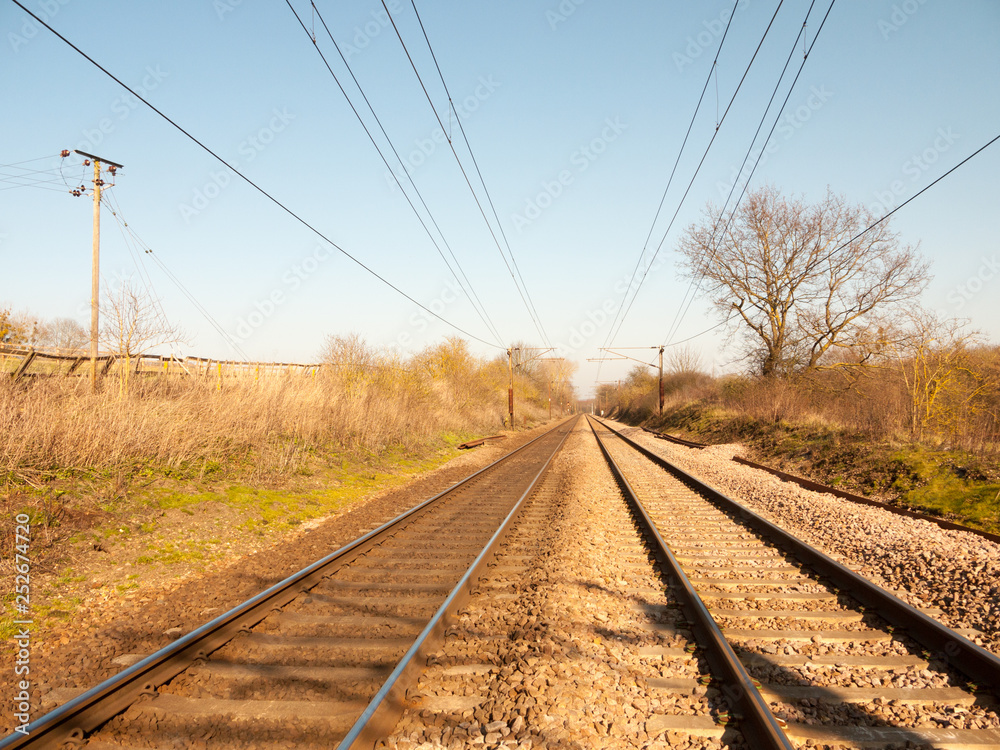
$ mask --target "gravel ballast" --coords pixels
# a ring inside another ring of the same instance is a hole
[[[716,690],[698,685],[706,666],[683,651],[690,635],[654,567],[586,423],[582,421],[555,460],[543,486],[523,516],[493,571],[461,613],[458,623],[412,694],[413,704],[384,746],[401,750],[476,747],[546,748],[567,747],[636,748],[654,747],[717,748],[737,746],[720,739],[664,730],[664,722],[696,716],[711,728],[724,703]],[[651,679],[679,679],[690,687],[677,691],[649,686]],[[658,647],[676,650],[652,654]]]
[[[612,422],[608,423],[638,443],[696,475],[739,502],[879,584],[913,606],[941,608],[941,621],[950,627],[977,629],[984,635],[974,640],[998,654],[1000,649],[1000,545],[971,533],[943,529],[930,522],[900,516],[878,508],[861,505],[830,495],[807,490],[757,469],[739,465],[731,459],[742,452],[741,445],[716,445],[700,450],[669,444],[646,434],[640,429]]]

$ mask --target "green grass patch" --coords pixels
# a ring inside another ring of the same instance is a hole
[[[241,484],[194,492],[160,488],[147,490],[145,502],[162,511],[173,509],[192,515],[209,503],[218,503],[237,510],[244,518],[240,528],[263,533],[269,530],[298,525],[306,521],[329,514],[350,506],[375,491],[398,486],[416,475],[438,467],[459,454],[455,446],[469,438],[461,433],[443,433],[439,440],[417,452],[398,446],[390,446],[379,452],[357,451],[329,457],[324,468],[316,475],[324,487],[317,489],[268,488]],[[165,560],[162,552],[144,555],[144,563]],[[143,524],[138,529],[146,533],[151,532],[155,524]]]
[[[203,542],[186,542],[177,544],[171,543],[165,543],[161,545],[148,547],[146,553],[137,557],[135,561],[136,565],[147,565],[157,563],[168,565],[172,565],[180,563],[198,562],[220,556],[213,553],[214,544]],[[138,576],[127,576],[131,579]]]

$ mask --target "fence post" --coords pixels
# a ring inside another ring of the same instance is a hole
[[[22,361],[17,369],[13,374],[13,380],[16,381],[22,377],[32,362],[35,357],[36,353],[34,349],[30,349],[25,357]]]

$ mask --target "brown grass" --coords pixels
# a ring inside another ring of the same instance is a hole
[[[306,372],[187,377],[134,377],[126,384],[108,377],[98,393],[91,393],[86,378],[34,378],[17,383],[0,378],[0,471],[9,483],[39,486],[55,477],[78,473],[109,473],[175,470],[195,471],[210,462],[248,469],[253,478],[284,474],[324,451],[359,450],[378,453],[391,446],[414,450],[444,432],[479,433],[499,430],[507,403],[502,370],[496,363],[471,358],[461,343],[450,342],[405,361],[374,354],[363,361],[343,362]],[[522,404],[536,418],[541,406]]]

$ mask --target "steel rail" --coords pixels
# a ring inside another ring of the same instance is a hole
[[[524,506],[578,421],[577,416],[505,519],[459,581],[358,719],[355,724],[338,746],[337,750],[368,750],[391,731],[406,708],[406,691],[414,684],[430,653],[443,642],[446,630],[458,609],[468,601],[484,567],[491,562],[501,542],[506,538]]]
[[[749,674],[692,584],[653,520],[610,453],[593,423],[588,423],[608,464],[628,502],[639,517],[640,522],[654,540],[658,555],[665,559],[670,572],[676,582],[674,590],[681,602],[682,609],[690,621],[697,626],[694,633],[714,674],[722,681],[722,692],[740,719],[740,729],[747,743],[756,750],[793,750],[795,746],[784,733]]]
[[[1000,658],[920,611],[874,583],[724,494],[702,480],[698,479],[602,422],[598,421],[607,429],[644,455],[753,530],[770,539],[838,588],[851,596],[864,606],[875,611],[897,629],[901,629],[932,653],[934,657],[966,675],[976,684],[1000,692]]]
[[[167,682],[192,664],[222,646],[243,629],[259,623],[273,611],[291,602],[297,595],[377,545],[394,529],[426,512],[437,502],[561,428],[565,423],[561,423],[445,490],[422,502],[368,533],[274,585],[32,722],[27,728],[27,734],[13,733],[0,741],[0,750],[12,750],[16,748],[59,748],[66,740],[80,739],[132,705],[140,695]]]
[[[687,447],[697,449],[703,449],[708,447],[708,444],[701,443],[688,440],[664,433],[653,430],[645,427],[640,428],[651,434],[655,437]]]
[[[767,472],[785,481],[797,484],[805,489],[838,497],[854,503],[877,507],[897,515],[927,521],[947,530],[967,532],[984,538],[996,543],[1000,543],[1000,534],[965,525],[926,513],[875,500],[864,496],[849,492],[802,477],[735,455],[732,460],[737,463]],[[699,449],[708,448],[709,444],[691,441],[640,426],[642,430],[658,438],[690,448]]]

